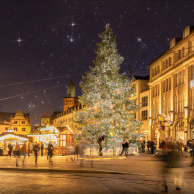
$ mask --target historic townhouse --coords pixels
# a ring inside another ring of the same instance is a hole
[[[132,85],[134,85],[135,89],[133,96],[129,99],[131,100],[136,99],[136,103],[139,104],[141,104],[141,110],[136,113],[136,118],[141,120],[142,121],[142,125],[139,131],[137,132],[142,133],[143,133],[143,137],[146,141],[148,140],[149,124],[149,86],[147,85],[149,81],[149,76],[144,77],[138,76],[133,76],[132,79]]]
[[[173,38],[170,42],[170,48],[155,60],[149,65],[150,73],[150,79],[149,83],[150,89],[149,117],[150,131],[150,137],[155,138],[159,125],[158,119],[160,114],[165,114],[168,118],[174,122],[174,126],[170,127],[170,128],[167,132],[167,136],[172,139],[177,138],[175,139],[181,138],[186,142],[187,139],[194,138],[194,75],[194,26],[189,26],[184,29],[182,38]]]

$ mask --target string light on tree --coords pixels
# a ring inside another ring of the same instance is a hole
[[[90,72],[87,72],[83,78],[83,82],[80,82],[80,86],[82,90],[82,95],[78,101],[86,107],[81,111],[74,113],[74,117],[73,119],[77,127],[76,128],[79,132],[81,129],[81,135],[76,135],[77,139],[83,138],[89,142],[95,144],[98,137],[105,134],[105,148],[112,148],[117,146],[121,144],[123,138],[136,138],[142,135],[135,132],[139,129],[142,123],[134,117],[135,113],[140,109],[140,105],[136,105],[136,100],[129,101],[129,97],[133,95],[134,89],[131,85],[131,80],[123,74],[119,74],[120,65],[124,59],[118,54],[117,49],[115,37],[109,24],[107,24],[105,32],[99,35],[102,40],[98,45],[96,61],[94,61],[95,67],[90,67]]]

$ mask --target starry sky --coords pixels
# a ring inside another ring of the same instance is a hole
[[[147,67],[152,61],[169,48],[169,41],[175,37],[182,37],[183,31],[188,25],[193,25],[194,8],[194,1],[179,1],[165,0],[161,1],[137,0],[91,0],[87,1],[61,0],[38,1],[0,0],[0,100],[1,112],[16,112],[20,108],[23,113],[31,112],[32,124],[39,122],[34,120],[35,116],[38,118],[42,117],[45,111],[49,116],[54,111],[62,111],[63,107],[63,99],[67,94],[66,84],[72,80],[76,85],[77,96],[81,96],[81,90],[79,84],[85,72],[89,70],[89,66],[94,66],[93,61],[96,57],[95,51],[97,47],[96,43],[100,43],[101,41],[97,34],[105,31],[105,25],[109,23],[115,35],[119,54],[124,57],[124,61],[121,65],[120,73],[124,73],[128,76],[133,75],[137,75],[144,76],[148,75]]]

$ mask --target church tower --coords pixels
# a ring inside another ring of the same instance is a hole
[[[71,83],[70,81],[67,85],[67,97],[64,97],[64,102],[63,111],[65,111],[74,106],[75,105],[79,104],[78,99],[77,97],[76,99],[76,87],[74,82],[72,82],[72,78],[71,79]]]

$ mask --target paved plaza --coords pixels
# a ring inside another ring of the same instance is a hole
[[[105,156],[101,157],[93,156],[86,156],[85,161],[82,161],[82,166],[75,160],[77,156],[53,156],[53,165],[50,164],[46,156],[38,156],[38,164],[35,166],[34,157],[26,157],[26,164],[22,165],[23,155],[19,160],[19,167],[16,168],[15,163],[15,157],[10,158],[6,156],[0,157],[1,181],[0,186],[2,193],[32,193],[36,190],[36,193],[109,193],[161,193],[163,187],[162,164],[163,166],[162,158],[158,156],[151,156],[147,154],[142,154],[128,157],[110,156]],[[190,167],[191,157],[187,158],[183,157],[181,162],[183,174],[183,183],[181,191],[176,191],[172,180],[170,181],[169,188],[169,193],[194,193],[194,167]],[[22,182],[22,187],[17,187],[21,184]]]

